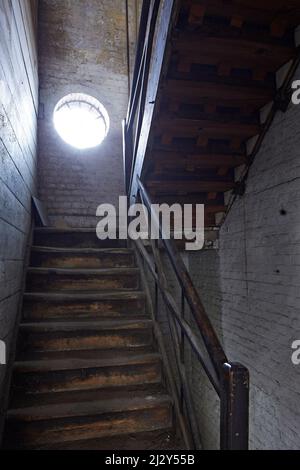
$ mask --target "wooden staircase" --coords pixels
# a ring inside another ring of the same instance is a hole
[[[124,125],[124,139],[128,143],[125,152],[127,191],[134,200],[137,190],[137,176],[143,182],[154,203],[205,204],[205,228],[217,230],[221,225],[235,198],[243,194],[249,169],[259,149],[277,111],[285,111],[290,100],[291,82],[295,70],[299,64],[299,28],[295,31],[300,23],[300,0],[161,0],[160,11],[155,0],[143,3],[145,14],[142,18],[140,47],[138,52],[132,92],[127,115]],[[157,22],[155,35],[147,31]],[[143,106],[138,106],[138,98],[144,99]],[[135,134],[135,120],[140,123]],[[149,41],[147,50],[142,44]],[[147,76],[141,81],[142,71]],[[147,63],[152,64],[148,72]]]
[[[95,230],[63,230],[42,228],[35,230],[23,304],[23,317],[19,332],[17,354],[13,372],[9,410],[7,414],[4,441],[4,448],[57,449],[161,449],[183,448],[181,442],[174,430],[173,403],[165,387],[161,357],[155,345],[152,321],[146,310],[145,295],[141,288],[139,271],[136,267],[134,253],[119,241],[100,242],[96,237]]]

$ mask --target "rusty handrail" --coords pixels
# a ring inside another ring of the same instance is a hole
[[[136,242],[136,247],[142,258],[146,263],[154,279],[156,291],[160,290],[173,322],[179,327],[180,331],[188,340],[208,378],[220,398],[220,449],[248,449],[249,389],[249,377],[248,370],[242,364],[229,362],[184,263],[174,241],[166,238],[157,213],[152,210],[151,200],[146,189],[135,171],[135,167],[140,165],[136,161],[139,142],[142,141],[144,154],[149,134],[141,139],[141,132],[145,111],[148,84],[151,59],[155,63],[159,56],[162,62],[165,53],[167,33],[164,37],[165,45],[158,51],[153,50],[153,43],[158,17],[164,14],[160,6],[165,2],[162,0],[144,0],[142,9],[141,20],[135,67],[127,117],[123,122],[123,149],[125,185],[128,197],[137,200],[139,195],[150,213],[159,230],[160,237],[182,291],[182,299],[188,304],[208,354],[209,360],[204,357],[198,344],[198,338],[184,318],[183,310],[178,308],[168,288],[158,249],[151,240],[153,263],[142,242]],[[180,0],[164,0],[168,5],[165,16],[159,24],[164,24],[164,33],[171,30],[172,7]],[[188,393],[180,397],[185,401],[187,412],[191,414],[192,405],[189,401],[192,396]],[[181,347],[176,339],[172,336],[173,346],[176,350],[176,355],[182,355],[182,351],[177,350]],[[188,416],[192,432],[196,432],[195,426],[195,416]],[[160,69],[155,71],[155,87],[159,84]],[[181,368],[181,378],[185,376],[185,371]]]
[[[174,241],[165,236],[162,225],[156,211],[152,207],[151,199],[145,187],[138,177],[138,190],[141,199],[151,216],[151,223],[155,223],[159,229],[159,235],[182,290],[183,295],[187,302],[202,338],[218,381],[214,380],[214,374],[210,373],[210,364],[206,363],[204,358],[199,349],[193,333],[189,326],[181,316],[174,304],[172,296],[170,296],[164,278],[162,281],[150,265],[148,257],[144,256],[159,288],[166,304],[183,333],[188,339],[198,358],[209,380],[220,397],[221,410],[220,417],[220,449],[248,449],[249,403],[249,374],[247,368],[238,363],[229,362],[220,342],[201,301],[200,297],[192,281]],[[153,252],[156,268],[157,264],[156,256]],[[160,266],[157,271],[162,271]],[[141,253],[144,251],[139,248]]]
[[[139,33],[133,77],[133,81],[129,101],[126,119],[123,120],[123,142],[127,141],[127,146],[123,145],[124,174],[126,191],[128,192],[130,187],[135,165],[135,161],[145,106],[146,95],[149,76],[149,71],[152,53],[153,42],[160,4],[160,0],[144,0],[141,13]]]
[[[201,335],[218,378],[220,379],[221,371],[223,364],[229,362],[210,321],[206,313],[198,293],[193,283],[177,248],[171,239],[167,239],[165,235],[157,214],[152,208],[152,204],[149,195],[140,179],[138,177],[138,186],[144,203],[151,215],[151,220],[154,221],[159,229],[160,236],[179,282],[183,290],[185,296],[193,314],[195,321],[199,328]]]

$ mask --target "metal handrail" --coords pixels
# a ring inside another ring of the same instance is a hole
[[[128,197],[132,196],[131,191],[132,183],[137,187],[136,200],[140,197],[147,209],[151,214],[151,219],[157,225],[162,242],[182,291],[182,299],[188,304],[199,332],[202,338],[209,360],[204,356],[197,336],[185,319],[182,310],[178,306],[169,289],[158,247],[151,241],[153,261],[141,241],[135,241],[137,250],[153,276],[157,292],[159,288],[172,320],[181,333],[188,341],[220,399],[220,449],[248,449],[249,389],[249,372],[242,364],[229,362],[179,252],[174,242],[166,237],[156,212],[152,210],[152,205],[150,197],[139,177],[135,178],[136,155],[140,137],[145,107],[151,60],[153,56],[153,42],[156,26],[160,13],[161,0],[144,0],[142,9],[140,31],[132,87],[127,116],[123,123],[124,164],[126,190]],[[187,403],[186,408],[192,432],[198,432],[195,428],[195,417],[192,411],[191,395],[185,392],[181,398]],[[177,356],[179,345],[176,330],[172,338]],[[180,364],[180,371],[181,381],[185,376],[185,371]],[[165,50],[160,50],[159,54],[165,54]],[[183,389],[188,392],[185,382]],[[165,18],[160,18],[163,24]],[[133,137],[135,125],[135,140]],[[198,437],[195,442],[199,441]]]
[[[152,54],[152,47],[160,4],[160,0],[144,0],[142,7],[139,33],[136,56],[132,85],[126,119],[123,122],[123,141],[128,143],[124,148],[124,168],[125,186],[127,193],[130,187],[133,175],[133,171],[135,164],[135,159],[137,151],[142,122],[145,106],[145,102],[149,76],[149,71]]]
[[[152,249],[153,256],[155,261],[154,265],[140,240],[136,245],[147,264],[166,305],[171,313],[175,321],[193,349],[209,380],[219,397],[221,406],[220,421],[220,448],[225,449],[248,449],[249,394],[249,374],[247,368],[240,364],[229,362],[201,301],[199,294],[192,281],[174,241],[166,237],[163,230],[162,224],[156,212],[153,208],[149,194],[140,179],[138,177],[138,195],[151,216],[151,224],[155,224],[159,230],[160,238],[170,261],[177,279],[181,287],[183,297],[187,301],[209,357],[209,362],[205,357],[196,335],[183,317],[167,285],[166,278],[162,266],[162,262],[157,253],[158,250]]]

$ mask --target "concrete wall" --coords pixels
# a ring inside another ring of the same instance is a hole
[[[184,360],[185,370],[191,394],[191,403],[197,418],[201,442],[203,449],[219,449],[219,414],[220,410],[219,399],[205,375],[199,361],[186,338],[184,343],[185,349]],[[201,294],[201,298],[216,330],[222,342],[220,281],[219,276],[219,260],[218,251],[211,249],[206,249],[202,251],[190,253],[181,251],[181,255],[186,266],[192,277],[194,284]],[[158,294],[158,304],[157,317],[164,340],[164,344],[175,380],[179,389],[180,385],[179,372],[176,365],[174,343],[171,331],[172,318],[167,309],[161,295]],[[161,252],[164,269],[168,284],[168,289],[180,310],[181,310],[181,288],[175,274],[168,257],[165,253]],[[198,338],[203,356],[206,356],[206,351],[197,327],[194,322],[189,308],[185,301],[184,312],[184,317]],[[152,303],[155,307],[155,291],[153,278],[145,264],[145,271],[148,283],[151,289]]]
[[[67,1],[63,0],[40,0],[39,70],[40,74],[39,162],[39,191],[41,199],[45,201],[50,217],[51,224],[59,226],[96,226],[95,212],[98,205],[105,202],[116,203],[119,196],[124,193],[123,180],[122,141],[121,121],[126,115],[128,96],[128,62],[125,0],[105,0],[100,2],[96,0]],[[79,151],[64,143],[53,128],[52,116],[55,105],[63,96],[73,92],[83,92],[91,95],[100,100],[107,109],[111,124],[109,134],[101,145],[94,149]],[[129,1],[130,38],[130,54],[132,57],[136,31],[135,2]]]
[[[278,113],[251,168],[245,194],[235,201],[220,232],[218,249],[208,249],[183,255],[184,260],[229,360],[243,363],[250,370],[250,449],[300,449],[300,366],[293,365],[291,343],[300,339],[300,162],[299,154],[300,142],[300,106],[291,105],[286,113]],[[188,379],[191,388],[204,449],[218,449],[220,409],[218,397],[204,374],[194,353],[188,347],[185,362]],[[158,317],[165,340],[167,351],[174,367],[174,353],[172,349],[166,311],[160,298]],[[180,290],[169,263],[165,261],[166,271],[170,289],[180,307]],[[194,330],[198,331],[187,311],[185,316]],[[300,68],[295,78],[300,79]]]
[[[22,270],[31,217],[31,195],[36,194],[36,183],[37,179],[36,164],[36,150],[37,144],[36,127],[38,103],[38,89],[36,35],[34,20],[37,14],[32,15],[31,7],[35,9],[35,3],[28,0],[13,1],[3,0],[0,4],[0,339],[6,342],[8,359],[12,342],[22,282]],[[0,396],[2,396],[6,367],[0,365]]]
[[[190,254],[190,270],[203,298],[207,310],[218,332],[230,361],[240,361],[249,368],[251,381],[250,436],[251,449],[299,449],[300,421],[300,367],[291,364],[292,341],[300,338],[300,215],[300,161],[299,157],[300,139],[300,106],[291,105],[286,114],[278,113],[255,160],[250,172],[245,195],[235,202],[221,230],[219,250]],[[216,448],[218,444],[218,407],[205,380],[193,371],[192,376],[198,405],[204,448]],[[300,69],[295,77],[300,79]]]

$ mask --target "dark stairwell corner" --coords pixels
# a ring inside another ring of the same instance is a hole
[[[300,111],[296,97],[300,78],[300,0],[94,0],[70,2],[59,0],[1,0],[0,11],[0,435],[3,449],[92,450],[203,450],[207,449],[300,450],[300,342],[299,299],[300,271],[299,125]],[[119,205],[119,196],[127,196],[128,203],[141,202],[150,211],[151,204],[204,204],[204,244],[200,251],[185,250],[185,240],[164,240],[161,220],[156,220],[162,239],[157,242],[148,234],[147,240],[99,239],[96,234],[99,204]]]

